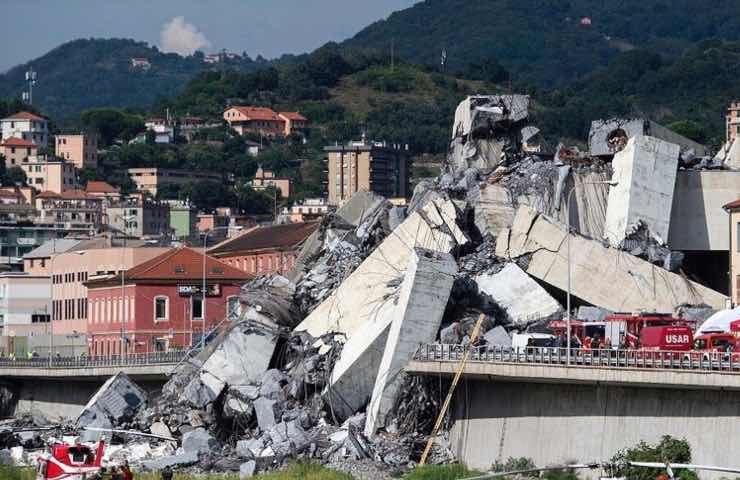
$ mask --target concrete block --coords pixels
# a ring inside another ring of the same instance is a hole
[[[203,428],[198,428],[184,434],[182,438],[182,448],[185,453],[189,453],[193,452],[197,454],[211,453],[217,450],[219,446],[218,441]]]
[[[487,128],[502,121],[513,122],[521,121],[528,118],[529,96],[516,94],[517,95],[481,95],[469,96],[460,103],[456,109],[452,132],[452,138],[466,136],[478,129]]]
[[[103,385],[90,399],[83,409],[77,419],[77,426],[82,427],[95,426],[105,428],[118,425],[134,416],[139,409],[146,404],[148,397],[145,391],[136,385],[123,371],[105,381]]]
[[[379,428],[384,426],[386,417],[395,404],[396,398],[402,385],[402,371],[420,344],[433,342],[436,338],[449,297],[457,270],[456,262],[450,254],[417,248],[414,252],[402,283],[396,302],[397,307],[391,323],[384,352],[377,372],[365,426],[365,434],[371,436]]]
[[[717,309],[724,308],[727,297],[719,293],[622,251],[607,247],[599,242],[574,234],[571,238],[571,291],[573,295],[593,305],[613,311],[634,312],[638,311],[673,312],[676,307],[685,304],[705,304]],[[548,228],[529,228],[525,231],[512,230],[508,252],[501,252],[506,256],[512,254],[514,238],[521,238],[524,248],[518,248],[516,255],[532,254],[526,273],[554,287],[564,291],[567,286],[567,242],[563,242],[557,250],[550,251],[542,246],[552,240],[548,238],[542,238],[531,232],[546,232],[558,226],[553,220],[543,215],[535,215],[534,223],[549,222]],[[515,225],[529,226],[533,210],[529,207],[521,206],[516,216],[527,220],[515,221]]]
[[[152,434],[161,436],[166,437],[171,437],[172,435],[171,431],[167,425],[162,422],[153,422],[149,428]]]
[[[261,397],[253,402],[253,404],[257,418],[259,428],[264,431],[276,424],[276,418],[279,412],[278,402],[274,400],[262,397]]]
[[[237,442],[236,449],[238,455],[243,458],[253,458],[260,455],[260,454],[265,447],[265,440],[261,438],[256,438],[240,440]]]
[[[609,188],[609,193],[604,234],[611,245],[617,247],[621,245],[633,226],[641,222],[645,223],[651,232],[656,235],[665,243],[668,239],[672,207],[680,149],[678,145],[666,142],[656,138],[645,136],[637,136],[630,139],[624,149],[616,154],[612,162],[613,170],[612,181],[618,183]]]
[[[295,331],[306,331],[314,337],[318,338],[329,332],[341,333],[351,338],[365,322],[385,317],[393,307],[392,302],[387,301],[397,287],[388,283],[406,268],[413,249],[417,247],[443,252],[450,252],[454,247],[467,243],[468,239],[456,224],[457,210],[454,204],[448,200],[436,199],[428,203],[421,209],[413,213],[381,243],[361,265],[325,300],[320,304],[296,327]]]
[[[514,263],[509,263],[500,271],[494,275],[484,274],[479,275],[474,279],[478,286],[479,293],[505,310],[510,321],[514,324],[523,324],[552,317],[563,312],[561,305],[535,281]],[[533,234],[539,232],[546,235],[545,241],[552,244],[554,236],[549,236],[552,228],[543,228],[536,224],[536,228],[533,228]],[[562,237],[563,232],[558,230],[555,237]]]
[[[250,460],[245,462],[240,465],[239,472],[239,479],[251,478],[254,474],[256,470],[256,463],[254,460]]]

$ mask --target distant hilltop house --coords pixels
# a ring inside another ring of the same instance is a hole
[[[214,64],[219,63],[225,60],[240,60],[242,57],[238,54],[230,52],[224,52],[226,51],[214,54],[209,54],[204,57],[204,63]]]
[[[298,112],[276,112],[269,108],[265,107],[243,106],[235,106],[226,110],[223,115],[224,120],[228,123],[231,128],[241,135],[243,135],[248,132],[255,133],[269,137],[288,136],[295,132],[299,132],[307,126],[308,120]]]
[[[151,64],[149,60],[146,58],[132,58],[130,59],[131,63],[131,67],[135,69],[148,70],[151,68]]]

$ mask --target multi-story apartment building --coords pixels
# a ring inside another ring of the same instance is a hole
[[[120,201],[121,197],[120,189],[109,184],[109,183],[102,181],[88,181],[85,190],[89,196],[100,198],[102,201],[104,211],[106,211],[108,206],[112,204]]]
[[[166,202],[154,201],[142,194],[133,194],[115,203],[108,204],[106,215],[108,229],[130,238],[138,238],[155,237],[170,233],[170,219],[169,206]]]
[[[0,142],[0,152],[5,158],[5,162],[6,168],[22,164],[28,162],[31,157],[37,156],[38,146],[31,141],[15,137],[10,137]]]
[[[223,182],[223,176],[218,173],[189,171],[185,170],[153,168],[132,168],[128,169],[128,173],[131,179],[136,185],[138,191],[148,193],[153,196],[156,197],[160,189],[167,185],[184,185],[189,182],[196,181],[210,180],[216,182]]]
[[[197,226],[198,222],[198,212],[195,206],[186,201],[174,200],[167,200],[165,201],[169,206],[170,228],[175,238],[182,239],[195,238],[198,232]]]
[[[740,135],[740,101],[735,101],[730,104],[726,116],[726,140],[729,145]]]
[[[67,190],[76,190],[78,187],[75,165],[64,160],[38,155],[34,157],[29,157],[27,162],[20,165],[27,177],[27,184],[40,191],[50,191],[56,193],[61,193]]]
[[[387,147],[384,143],[363,141],[325,147],[327,153],[328,173],[328,201],[330,205],[338,205],[349,199],[355,193],[361,190],[374,192],[387,198],[409,197],[409,173],[408,158],[406,152],[400,148]]]
[[[28,112],[20,112],[0,120],[1,140],[5,140],[11,137],[21,138],[32,142],[39,147],[44,147],[48,146],[49,134],[47,119],[38,115]]]
[[[239,296],[241,285],[253,277],[245,273],[210,257],[206,257],[206,292],[202,291],[204,254],[188,248],[171,250],[125,271],[123,276],[103,277],[88,281],[89,318],[87,327],[92,355],[115,355],[124,352],[137,352],[167,351],[173,348],[185,348],[199,341],[201,335],[225,319],[234,320],[239,317],[240,307]],[[125,339],[121,341],[121,331],[125,332]]]
[[[284,122],[284,132],[283,132],[286,137],[293,133],[297,133],[301,132],[306,128],[308,123],[308,119],[297,112],[279,112],[278,115]]]
[[[51,287],[48,276],[31,274],[26,272],[5,272],[0,274],[0,328],[4,337],[18,337],[45,334],[49,334],[49,324],[51,313]]]
[[[46,191],[36,196],[35,203],[37,214],[37,221],[44,223],[64,224],[76,229],[86,229],[92,233],[98,232],[101,227],[103,210],[102,206],[103,198],[89,195],[83,190],[67,190],[60,193]]]
[[[55,152],[57,157],[61,158],[72,164],[79,169],[88,168],[97,169],[98,165],[98,152],[97,136],[86,134],[80,134],[78,135],[56,135],[55,140],[56,148]]]
[[[291,191],[291,181],[287,178],[279,178],[275,176],[274,172],[267,170],[263,170],[261,166],[259,166],[251,183],[252,188],[257,191],[262,191],[271,186],[276,188],[280,193],[280,198],[289,198]]]
[[[326,200],[322,198],[307,198],[302,202],[293,204],[290,208],[287,207],[283,209],[280,215],[282,222],[296,223],[316,220],[326,215],[331,209]]]

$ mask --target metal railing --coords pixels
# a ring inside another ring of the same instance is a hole
[[[683,370],[740,373],[740,353],[688,351],[629,350],[607,349],[598,350],[573,348],[571,352],[571,365],[585,367],[644,369],[674,369]],[[562,366],[567,365],[567,349],[554,347],[509,347],[479,346],[473,348],[468,363],[511,363]],[[426,362],[443,361],[460,361],[467,346],[443,344],[428,344],[419,346],[414,356],[414,360]]]
[[[49,357],[22,358],[0,357],[0,371],[4,368],[31,368],[46,369],[50,368],[71,369],[82,369],[98,367],[111,367],[116,366],[123,367],[169,365],[174,365],[181,361],[189,352],[184,350],[148,353],[142,354],[130,354],[123,356],[93,356],[53,357],[50,362]]]

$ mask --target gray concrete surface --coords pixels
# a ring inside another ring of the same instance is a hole
[[[609,383],[585,385],[529,383],[467,379],[461,382],[452,410],[453,424],[451,435],[452,448],[461,461],[474,468],[487,469],[496,461],[504,461],[510,457],[529,457],[539,466],[569,461],[584,462],[608,460],[619,450],[636,444],[641,441],[656,442],[664,435],[685,438],[692,446],[692,463],[735,467],[739,464],[734,446],[740,439],[740,418],[737,414],[740,392],[721,390],[680,390],[618,386]],[[581,478],[598,478],[599,471],[580,471]],[[701,472],[700,479],[719,478],[723,475]]]

